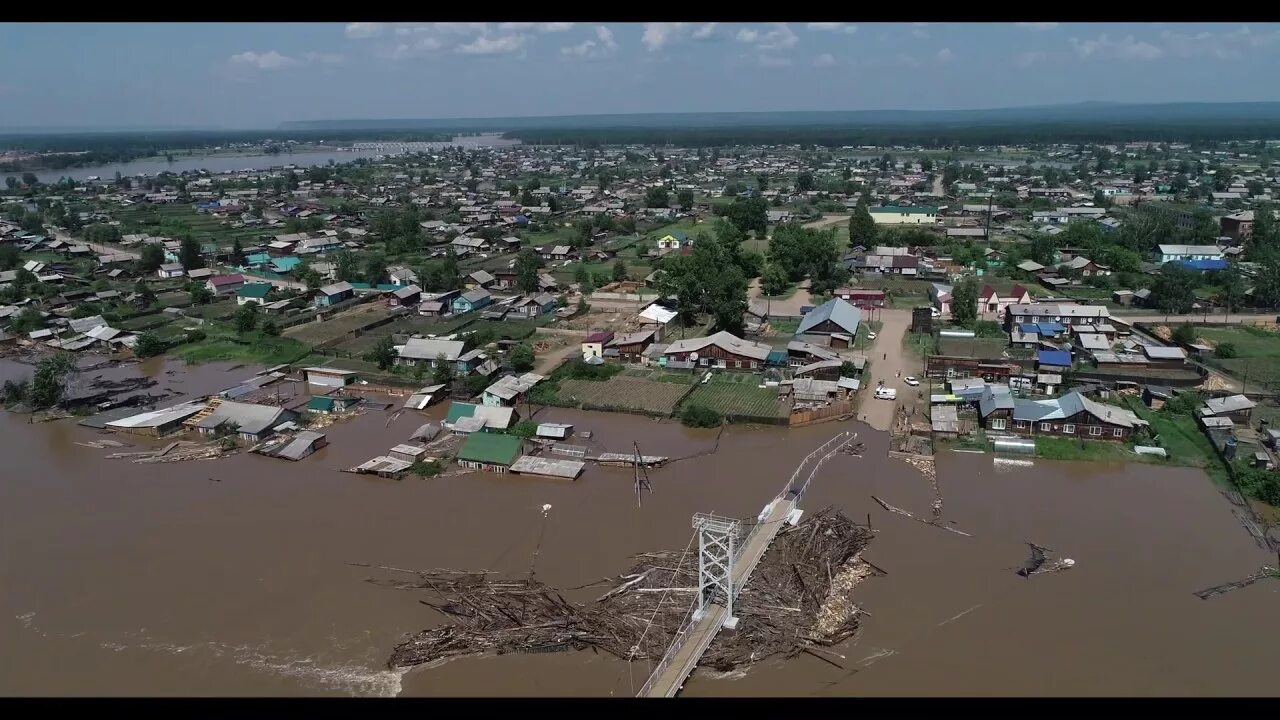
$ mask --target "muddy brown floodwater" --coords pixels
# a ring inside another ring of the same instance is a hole
[[[963,537],[883,511],[871,495],[927,517],[933,490],[914,468],[886,458],[887,436],[854,422],[792,430],[734,427],[724,433],[717,453],[672,464],[650,474],[654,492],[638,508],[629,470],[592,467],[576,482],[485,474],[393,481],[338,472],[405,440],[423,417],[371,412],[326,429],[331,445],[299,463],[248,455],[206,461],[140,466],[76,444],[102,436],[69,420],[30,425],[25,417],[0,413],[0,588],[0,647],[5,648],[0,693],[54,695],[629,695],[643,683],[647,668],[589,652],[464,659],[406,673],[385,670],[385,659],[401,636],[441,621],[414,594],[363,582],[379,572],[347,563],[531,572],[554,587],[574,587],[623,572],[634,552],[686,546],[694,511],[753,516],[784,482],[799,459],[840,430],[853,428],[867,444],[863,458],[838,455],[824,466],[805,499],[810,510],[832,504],[880,531],[865,555],[889,574],[862,582],[854,595],[869,613],[859,637],[840,648],[843,670],[809,657],[765,662],[742,678],[696,673],[685,695],[1272,694],[1280,647],[1268,629],[1280,607],[1280,583],[1268,581],[1205,602],[1192,591],[1243,577],[1269,561],[1232,517],[1229,505],[1201,472],[1148,466],[1045,463],[1000,472],[989,455],[943,454],[937,463],[946,519],[974,537]],[[632,416],[546,409],[539,420],[574,422],[600,448],[680,457],[711,448],[717,433]],[[252,376],[254,369],[214,364],[167,375],[179,366],[158,361],[141,366],[168,390],[193,394],[217,391]],[[1072,570],[1025,579],[1012,572],[1027,556],[1027,540],[1077,560]],[[0,363],[0,376],[11,377],[21,369]],[[594,588],[569,595],[582,600],[600,593]]]

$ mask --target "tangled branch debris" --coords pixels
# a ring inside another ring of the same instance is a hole
[[[427,592],[432,598],[422,602],[446,616],[451,623],[417,633],[395,647],[387,664],[393,668],[410,667],[473,654],[597,649],[623,659],[659,660],[695,599],[698,569],[696,553],[671,550],[637,555],[637,564],[598,599],[586,604],[568,602],[559,592],[534,579],[500,580],[487,573],[424,571],[404,580],[369,580],[380,585]],[[734,604],[740,621],[736,632],[720,634],[703,657],[703,665],[725,672],[780,654],[791,656],[841,642],[857,632],[861,612],[849,596],[861,579],[882,572],[860,557],[874,533],[830,508],[782,530]]]

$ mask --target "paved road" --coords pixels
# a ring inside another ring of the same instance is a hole
[[[910,408],[922,403],[916,398],[923,386],[913,388],[906,385],[901,378],[912,375],[921,376],[922,361],[903,346],[903,340],[911,324],[911,311],[902,309],[885,309],[880,312],[881,328],[868,353],[870,373],[864,375],[866,390],[859,406],[858,417],[877,430],[888,431],[892,425],[896,404],[902,404]],[[898,389],[898,402],[876,399],[873,392],[881,379],[887,387]]]

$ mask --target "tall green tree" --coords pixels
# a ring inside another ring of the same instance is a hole
[[[875,244],[877,233],[876,224],[869,211],[865,196],[860,198],[849,220],[849,247],[861,246],[869,249]]]
[[[1162,267],[1151,287],[1150,302],[1167,313],[1185,313],[1191,310],[1195,297],[1194,291],[1199,281],[1195,272],[1176,262],[1169,262]]]
[[[668,207],[669,201],[669,195],[666,187],[653,187],[647,189],[645,193],[645,206],[648,208],[664,208]]]
[[[255,329],[258,321],[258,303],[250,302],[239,307],[234,316],[234,321],[236,329],[239,333],[246,333]]]
[[[140,258],[137,263],[138,272],[145,274],[150,274],[156,272],[165,259],[163,249],[160,245],[152,243],[145,243],[140,251]]]
[[[541,257],[534,250],[526,248],[519,253],[516,259],[514,269],[516,273],[516,287],[520,292],[528,294],[536,292],[539,286],[539,272],[543,265]]]
[[[353,282],[360,282],[359,260],[354,254],[348,251],[341,251],[332,258],[335,265],[335,276],[338,281]]]
[[[364,359],[368,362],[376,363],[381,370],[386,370],[392,366],[397,358],[394,340],[391,335],[384,335],[365,356]]]
[[[68,378],[74,374],[75,368],[74,356],[69,353],[62,352],[38,362],[27,394],[29,406],[37,410],[48,408],[57,404],[64,397],[68,384]]]
[[[959,325],[967,327],[972,325],[976,319],[978,295],[977,279],[973,276],[967,276],[954,285],[951,294],[951,313],[953,322]]]
[[[230,257],[232,265],[237,266],[242,266],[245,264],[246,260],[241,241],[239,237],[234,237]]]
[[[694,206],[695,199],[694,192],[690,189],[683,189],[677,192],[677,200],[681,207],[687,210]]]
[[[180,262],[185,270],[204,268],[205,264],[200,244],[189,234],[181,238],[178,256]]]

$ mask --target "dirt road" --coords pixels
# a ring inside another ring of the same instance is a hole
[[[917,394],[925,387],[908,387],[901,378],[911,375],[920,376],[921,361],[903,347],[903,340],[911,322],[911,311],[884,309],[880,314],[882,326],[868,353],[870,372],[864,375],[864,396],[861,401],[858,414],[860,418],[877,430],[890,430],[896,405],[902,404],[909,408],[928,401],[917,400]],[[874,391],[881,380],[886,387],[898,389],[897,402],[874,398]]]
[[[831,215],[826,215],[818,220],[803,224],[804,228],[820,229],[825,227],[842,223],[847,223],[850,217],[850,214],[833,214]]]
[[[1203,313],[1197,314],[1172,315],[1145,313],[1129,314],[1113,310],[1112,316],[1127,323],[1140,322],[1170,324],[1190,323],[1194,324],[1207,322],[1212,323],[1235,324],[1274,324],[1277,316],[1273,313],[1247,313],[1243,314],[1235,313],[1228,315],[1218,312],[1210,312],[1207,316]]]
[[[538,355],[533,372],[543,375],[548,375],[557,367],[565,361],[581,354],[581,337],[585,337],[589,333],[564,330],[550,330],[539,327],[532,339],[533,343],[544,342],[555,344],[565,342],[565,346],[554,348],[545,353]]]
[[[799,316],[801,307],[813,304],[808,280],[803,280],[798,288],[790,297],[783,299],[776,299],[769,300],[769,310],[770,314],[782,315]],[[750,282],[748,292],[748,300],[764,299],[759,277]]]

